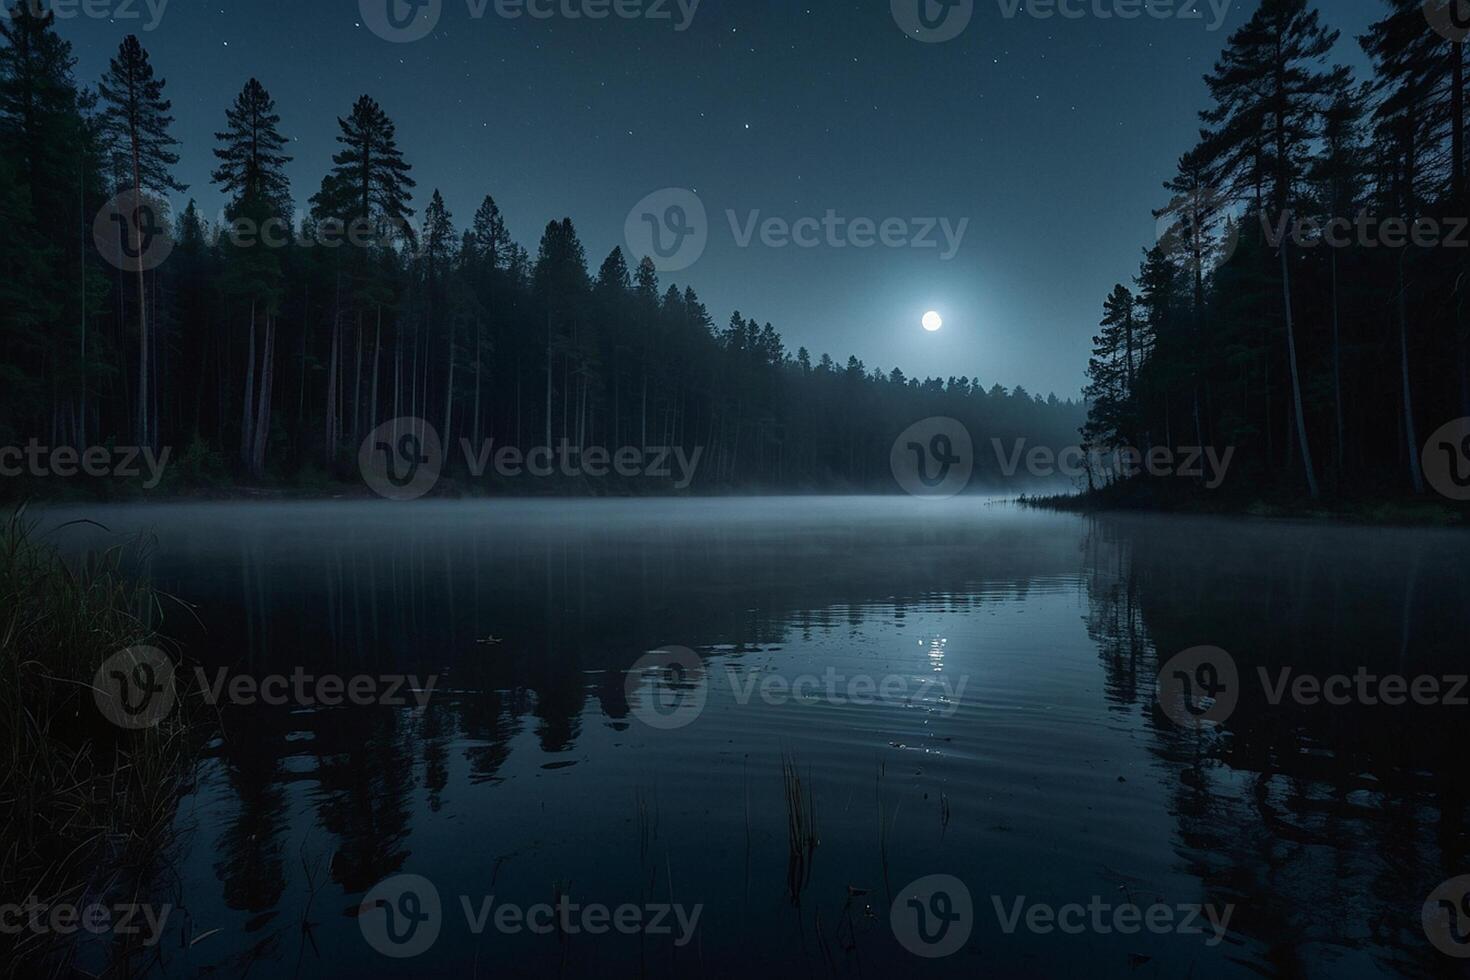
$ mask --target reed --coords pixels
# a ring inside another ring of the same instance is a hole
[[[122,545],[69,563],[40,538],[22,507],[0,521],[0,720],[5,736],[0,752],[0,893],[48,906],[63,902],[81,905],[119,893],[134,895],[147,891],[150,875],[169,839],[180,793],[190,774],[193,751],[181,710],[154,728],[127,732],[108,723],[93,701],[92,680],[105,658],[129,646],[160,642],[148,623],[159,619],[161,595],[123,570],[134,554]],[[68,975],[77,946],[50,933],[25,932],[0,938],[10,948],[0,959],[11,976]],[[133,972],[142,952],[120,939],[107,950],[117,973]]]
[[[793,905],[799,906],[802,893],[809,883],[815,851],[819,843],[816,825],[815,801],[811,789],[803,781],[795,755],[786,751],[782,757],[782,772],[788,831],[788,895]]]

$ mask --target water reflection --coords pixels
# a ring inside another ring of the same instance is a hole
[[[525,968],[646,974],[913,970],[886,926],[892,888],[938,870],[969,881],[979,916],[968,949],[924,972],[1175,974],[1435,974],[1449,962],[1424,941],[1418,908],[1437,883],[1468,870],[1463,755],[1466,709],[1269,705],[1255,671],[1463,673],[1468,565],[1459,534],[1151,517],[1086,519],[974,502],[809,500],[368,505],[197,505],[88,512],[117,531],[149,525],[159,536],[150,575],[196,609],[165,624],[197,662],[245,673],[436,674],[439,686],[425,708],[225,708],[198,795],[179,814],[194,843],[182,869],[192,923],[225,931],[169,962],[172,970],[264,960],[312,974],[390,972],[356,930],[356,902],[383,877],[405,871],[433,878],[457,915],[456,894],[501,894],[529,904],[564,888],[586,900],[704,902],[698,945],[684,950],[656,937],[477,936],[450,928],[422,963],[456,970],[488,955]],[[1187,937],[1004,934],[991,908],[990,894],[1062,901],[1121,895],[1236,906],[1228,943],[1209,950]],[[1206,643],[1231,651],[1245,683],[1238,710],[1215,732],[1181,731],[1154,706],[1154,675],[1171,654]],[[630,715],[624,675],[642,653],[671,643],[697,649],[712,668],[709,706],[693,726],[659,733]],[[867,707],[738,698],[742,680],[828,670],[850,675],[967,678],[955,704],[925,699]],[[789,901],[784,751],[808,780],[819,843],[804,873],[799,908]],[[313,861],[331,883],[312,895]]]

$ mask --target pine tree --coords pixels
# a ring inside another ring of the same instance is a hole
[[[411,170],[397,144],[395,126],[377,102],[365,95],[358,99],[348,117],[338,119],[339,131],[337,142],[345,147],[333,156],[333,170],[323,182],[321,191],[312,198],[313,212],[318,220],[337,220],[350,229],[356,222],[366,222],[372,231],[374,241],[382,243],[401,237],[414,244],[415,236],[408,219],[415,213],[409,206],[415,182],[410,176]]]
[[[1309,141],[1314,138],[1325,102],[1346,77],[1347,69],[1320,70],[1316,67],[1334,47],[1340,32],[1322,27],[1316,10],[1307,7],[1307,0],[1264,0],[1248,22],[1231,36],[1226,49],[1206,81],[1216,106],[1201,114],[1206,124],[1216,128],[1209,143],[1215,172],[1235,191],[1264,182],[1269,186],[1270,217],[1278,222],[1290,220]],[[1293,307],[1288,240],[1284,236],[1278,245],[1283,303],[1283,316],[1297,438],[1309,492],[1314,499],[1320,496],[1307,427]]]
[[[32,5],[19,4],[0,18],[0,155],[6,178],[4,208],[6,301],[4,393],[0,400],[13,410],[4,414],[9,424],[40,423],[47,410],[42,388],[34,387],[41,376],[48,375],[52,431],[60,431],[63,417],[72,416],[77,445],[84,444],[90,406],[87,398],[89,369],[88,320],[103,305],[105,285],[87,266],[86,245],[79,244],[75,229],[90,224],[96,204],[87,204],[98,188],[96,148],[73,77],[74,60],[70,45],[55,33],[53,12],[38,13]],[[78,398],[64,412],[57,395]]]
[[[171,103],[164,97],[165,79],[156,78],[148,55],[135,35],[129,35],[122,43],[98,87],[106,108],[103,118],[103,132],[114,157],[114,168],[120,187],[130,190],[135,208],[142,203],[145,189],[150,192],[181,191],[188,189],[173,178],[171,169],[180,159],[173,149],[179,142],[169,134]],[[137,272],[139,339],[137,422],[138,439],[141,445],[155,445],[158,435],[153,424],[155,394],[149,385],[152,357],[145,274],[141,266]]]
[[[253,227],[253,240],[231,249],[226,290],[248,301],[250,312],[244,394],[241,417],[241,460],[253,477],[261,477],[271,424],[271,390],[273,386],[275,335],[282,276],[279,250],[267,246],[266,239],[281,234],[270,223],[285,223],[291,212],[290,186],[284,168],[291,158],[282,152],[287,142],[279,131],[280,118],[270,95],[256,79],[250,79],[226,113],[227,129],[214,135],[219,144],[213,152],[220,164],[210,176],[230,199],[225,214],[232,221],[248,221]],[[257,317],[263,311],[265,318],[265,336],[257,369]]]
[[[215,138],[221,145],[213,150],[219,164],[210,177],[231,200],[226,212],[230,218],[246,216],[258,221],[268,217],[289,216],[291,209],[290,185],[284,167],[293,159],[283,152],[288,140],[279,131],[280,118],[273,99],[257,79],[251,77],[226,113],[227,125],[225,131],[216,133]]]
[[[475,256],[485,273],[492,273],[503,268],[508,264],[512,243],[501,213],[493,198],[487,194],[474,216],[470,234]]]
[[[1130,432],[1133,425],[1132,406],[1135,370],[1136,299],[1128,288],[1120,284],[1106,297],[1100,333],[1093,338],[1093,353],[1088,366],[1089,385],[1084,391],[1091,404],[1090,418],[1082,433],[1089,445],[1105,448],[1120,444],[1136,444]]]

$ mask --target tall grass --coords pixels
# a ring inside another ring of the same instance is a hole
[[[83,905],[147,888],[147,872],[165,844],[192,755],[181,709],[155,728],[127,732],[110,724],[97,708],[92,691],[93,677],[104,659],[129,646],[159,641],[148,624],[159,619],[160,597],[148,585],[123,572],[131,551],[121,546],[68,563],[38,535],[22,509],[0,519],[0,725],[6,735],[0,748],[0,891],[9,901]],[[0,960],[0,971],[25,976],[66,975],[75,949],[52,935],[27,932],[0,938],[11,949]],[[121,936],[111,946],[110,955],[123,957],[108,970],[122,975],[136,968]]]
[[[787,815],[788,843],[788,867],[787,880],[788,896],[793,906],[800,907],[802,894],[810,880],[815,852],[819,842],[816,826],[815,798],[809,786],[803,782],[794,753],[782,753],[782,776]]]

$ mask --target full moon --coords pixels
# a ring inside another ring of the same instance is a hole
[[[943,320],[939,313],[935,311],[930,311],[925,313],[922,319],[922,325],[926,331],[933,332],[940,330],[943,325]]]

